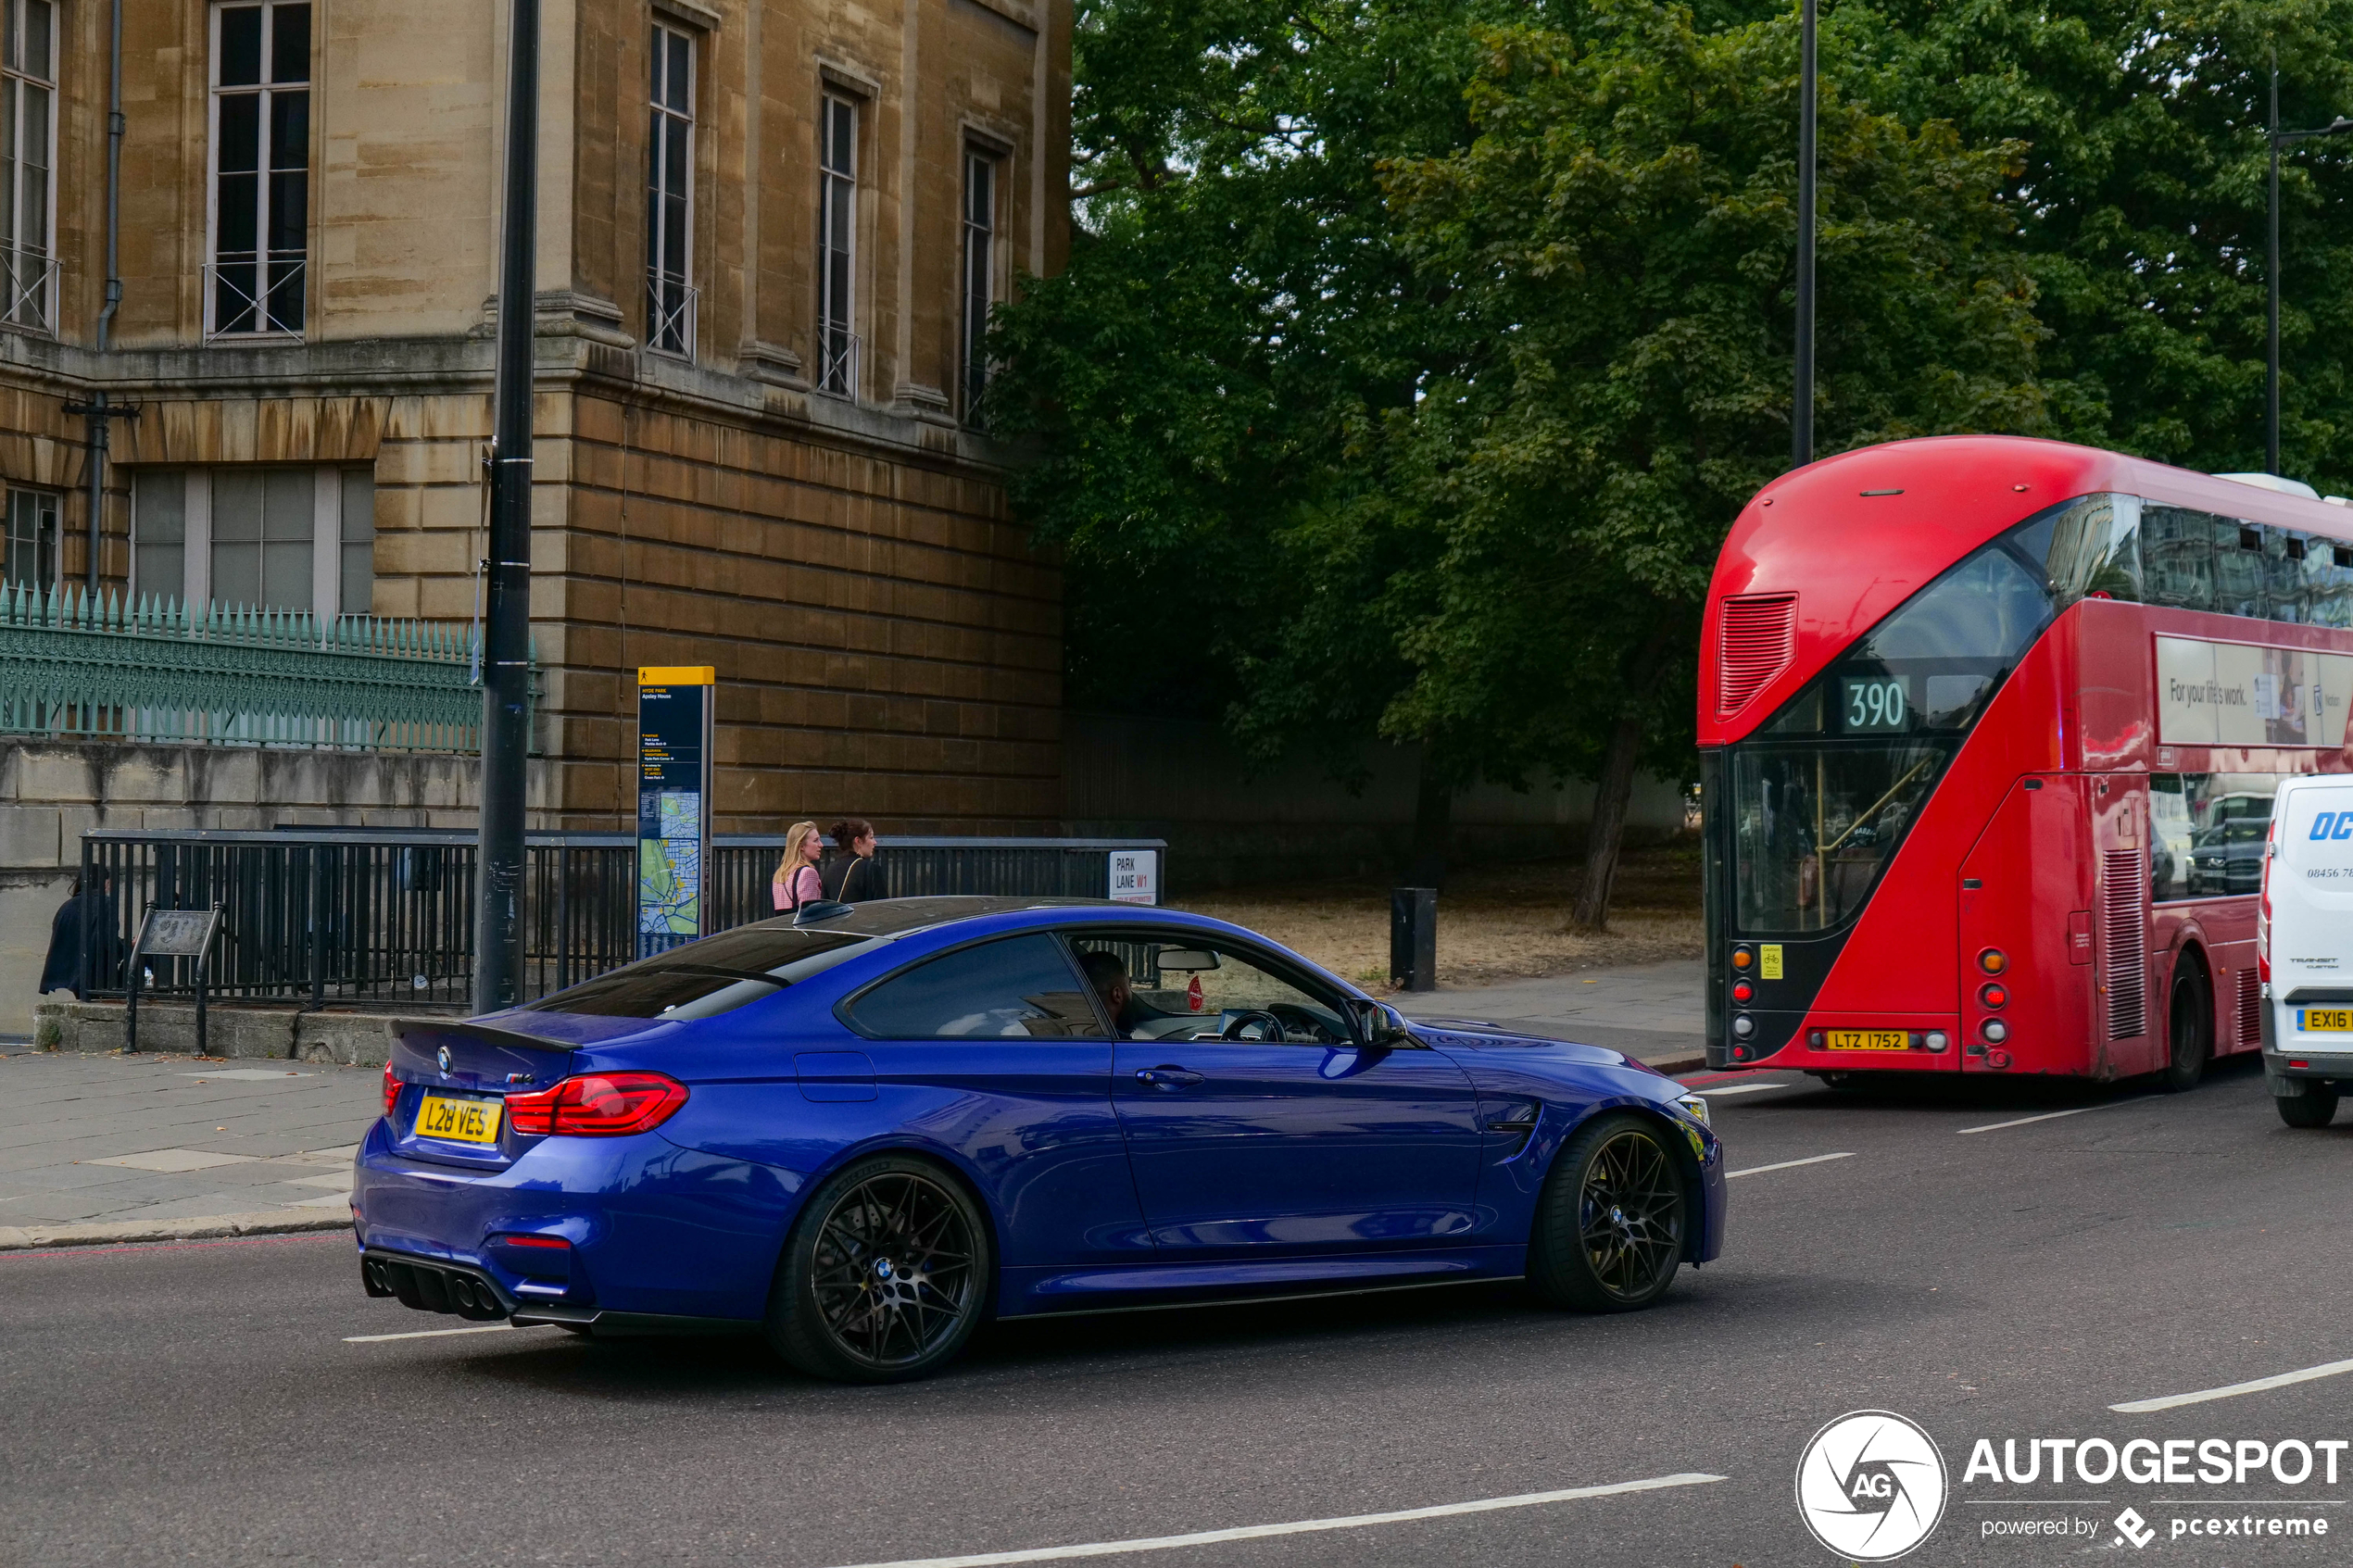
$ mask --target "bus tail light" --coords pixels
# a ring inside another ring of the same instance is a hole
[[[1755,957],[1752,949],[1744,946],[1733,947],[1730,954],[1730,963],[1736,971],[1746,972],[1754,966]]]
[[[1731,988],[1731,995],[1734,1001],[1740,1003],[1746,1003],[1754,998],[1754,986],[1744,979],[1735,983]]]
[[[1982,1005],[1990,1010],[1998,1010],[2006,1006],[2009,997],[2007,986],[1998,983],[1988,983],[1980,989],[1979,997]]]
[[[1998,975],[2006,971],[2007,963],[2007,955],[1997,948],[1989,947],[1981,951],[1977,960],[1979,966],[1983,972],[1990,975]]]
[[[2012,1059],[2007,1051],[1994,1049],[1988,1052],[1984,1059],[1988,1068],[1995,1070],[2005,1070],[2012,1065]]]
[[[2007,1040],[2008,1032],[2006,1022],[1999,1019],[1987,1019],[1981,1027],[1981,1034],[1983,1039],[1992,1044],[2001,1044]]]

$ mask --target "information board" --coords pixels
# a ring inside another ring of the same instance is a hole
[[[695,939],[704,933],[706,876],[710,842],[710,762],[715,671],[711,667],[655,667],[639,669],[639,757],[637,818],[637,956],[648,957]]]
[[[202,957],[207,953],[220,912],[216,909],[170,909],[151,908],[147,910],[135,946],[138,954],[163,957]]]

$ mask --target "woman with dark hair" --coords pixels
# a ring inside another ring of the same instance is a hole
[[[836,822],[830,831],[837,851],[823,870],[824,884],[826,897],[851,904],[880,899],[887,897],[883,875],[874,858],[877,842],[872,825],[864,820],[853,818]]]

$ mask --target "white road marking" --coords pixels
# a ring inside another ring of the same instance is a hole
[[[1718,1482],[1727,1477],[1701,1473],[1681,1474],[1616,1484],[1511,1496],[1387,1512],[1221,1529],[1179,1535],[976,1554],[864,1563],[854,1568],[994,1568],[998,1565],[1059,1561],[1182,1548],[1416,1521]]]
[[[185,1173],[231,1164],[258,1162],[259,1157],[179,1148],[174,1148],[94,1160],[87,1163],[168,1173]]]
[[[364,1336],[345,1336],[345,1343],[374,1343],[420,1338],[511,1331],[516,1326],[511,1323],[499,1323],[438,1330]]]
[[[1718,1088],[1701,1088],[1691,1092],[1711,1098],[1753,1093],[1795,1085],[1793,1081],[1740,1085]]]
[[[182,1073],[175,1075],[201,1080],[257,1081],[274,1080],[289,1077],[303,1077],[316,1074],[284,1070],[234,1069],[198,1073]]]
[[[1841,1160],[1855,1157],[1851,1151],[1828,1154],[1770,1164],[1727,1173],[1727,1179],[1730,1179]]]
[[[1964,1135],[2023,1125],[2043,1121],[2084,1113],[2129,1102],[2120,1100],[2098,1105],[2087,1106],[2028,1116],[2003,1122],[1959,1130],[1957,1135]]]
[[[2108,1408],[2120,1413],[2148,1413],[2196,1403],[2270,1390],[2278,1387],[2353,1373],[2353,1360],[2344,1360],[2228,1386],[2189,1393],[2113,1404]]]

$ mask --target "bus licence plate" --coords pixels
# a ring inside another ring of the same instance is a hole
[[[488,1146],[497,1142],[503,1102],[496,1099],[457,1098],[428,1095],[421,1102],[415,1128],[417,1135],[469,1144]]]
[[[2353,1009],[2298,1009],[2298,1030],[2308,1032],[2353,1032]]]
[[[1852,1050],[1901,1051],[1908,1048],[1909,1039],[1907,1032],[1899,1030],[1831,1030],[1826,1032],[1826,1048],[1832,1050]]]

